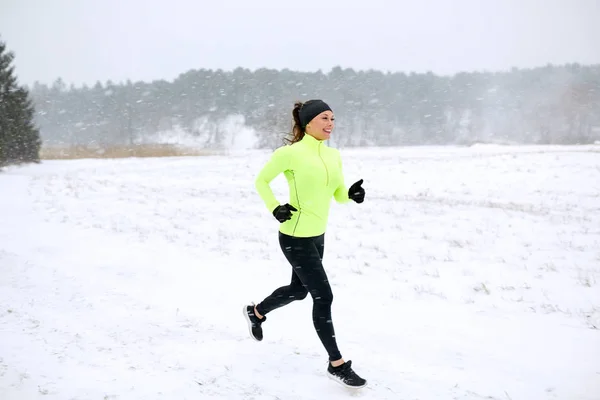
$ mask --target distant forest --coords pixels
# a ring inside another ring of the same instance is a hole
[[[291,112],[294,101],[320,97],[330,104],[336,116],[336,129],[332,145],[340,147],[363,146],[431,145],[485,143],[528,144],[568,144],[589,143],[600,139],[600,65],[587,66],[570,64],[499,72],[467,72],[443,77],[432,73],[388,73],[375,70],[359,71],[337,67],[327,73],[264,69],[252,70],[240,68],[230,71],[201,69],[188,71],[172,81],[159,80],[151,82],[97,83],[92,87],[69,87],[59,78],[51,86],[35,83],[29,90],[36,109],[36,121],[45,146],[71,146],[76,145],[117,146],[144,143],[187,143],[204,148],[225,148],[240,147],[273,148],[283,144],[282,140],[291,130]]]

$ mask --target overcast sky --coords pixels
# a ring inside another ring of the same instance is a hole
[[[253,0],[0,0],[0,37],[17,56],[14,63],[20,83],[30,84],[36,81],[50,83],[60,76],[65,82],[74,84],[131,80],[171,79],[190,69],[209,68],[230,70],[240,66],[252,69],[263,67],[326,72],[336,65],[358,69],[372,68],[387,71],[424,72],[428,70],[442,74],[476,70],[504,70],[513,66],[528,67],[575,62],[585,64],[600,63],[600,0],[320,0]]]

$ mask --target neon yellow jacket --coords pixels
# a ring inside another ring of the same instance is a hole
[[[291,236],[302,237],[316,236],[325,233],[332,197],[340,204],[349,202],[348,191],[344,182],[341,157],[338,150],[327,146],[324,142],[306,134],[301,140],[293,144],[280,147],[273,152],[270,159],[259,173],[255,181],[255,187],[270,213],[279,205],[286,203],[278,201],[269,185],[272,180],[281,173],[286,177],[289,188],[289,198],[287,202],[295,207],[298,211],[292,212],[292,218],[280,224],[280,232]]]

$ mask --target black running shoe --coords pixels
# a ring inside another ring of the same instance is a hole
[[[263,335],[261,324],[267,320],[265,315],[261,320],[255,315],[254,310],[254,305],[246,305],[243,309],[243,313],[248,324],[248,328],[251,336],[258,341],[262,341]]]
[[[350,360],[337,367],[333,367],[330,362],[328,364],[327,373],[329,377],[344,386],[351,388],[361,388],[367,386],[367,381],[356,374],[351,367],[352,361]]]

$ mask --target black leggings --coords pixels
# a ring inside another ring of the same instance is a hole
[[[303,300],[309,292],[313,300],[313,307],[312,314],[314,326],[321,341],[328,353],[331,362],[342,358],[337,346],[331,315],[331,308],[333,297],[332,291],[325,271],[322,264],[324,249],[324,235],[306,238],[293,237],[279,232],[279,240],[280,246],[285,256],[293,268],[290,284],[277,289],[260,303],[256,307],[259,314],[264,315],[295,300]]]

